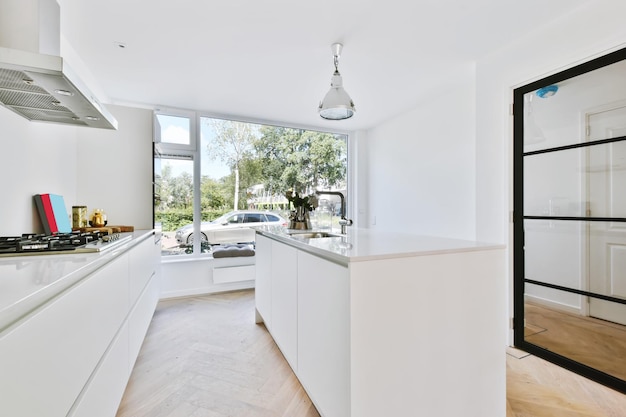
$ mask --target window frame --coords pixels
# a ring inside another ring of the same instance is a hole
[[[193,161],[193,232],[195,236],[199,236],[201,232],[202,215],[201,210],[201,169],[202,163],[201,140],[201,124],[203,118],[218,119],[244,123],[274,126],[295,129],[299,129],[346,136],[346,215],[350,216],[353,205],[347,203],[354,200],[353,196],[356,195],[353,178],[352,164],[353,144],[352,137],[354,132],[338,129],[332,129],[266,120],[243,118],[183,109],[162,107],[153,110],[153,139],[155,147],[155,159],[158,152],[161,156],[174,158],[189,159]],[[190,145],[162,142],[160,125],[158,121],[158,115],[161,115],[190,118]],[[173,261],[191,261],[199,259],[212,259],[211,254],[202,253],[200,239],[194,239],[192,253],[162,257],[162,262]],[[266,215],[266,219],[261,221],[269,221]]]
[[[159,149],[174,154],[177,152],[195,152],[197,149],[197,118],[196,112],[190,110],[167,108],[154,109],[153,116],[153,140]],[[189,119],[189,144],[179,144],[168,142],[163,142],[161,135],[162,130],[158,118],[159,115],[183,118]]]

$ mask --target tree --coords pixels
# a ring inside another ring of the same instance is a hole
[[[346,176],[346,141],[341,137],[327,133],[298,129],[270,126],[264,126],[260,129],[261,137],[254,143],[257,153],[262,162],[262,171],[267,190],[279,190],[283,192],[289,189],[303,193],[319,188],[341,187],[345,186]]]
[[[224,184],[205,176],[203,176],[201,180],[201,208],[203,212],[210,209],[222,209],[226,207],[227,203],[224,197]]]
[[[175,208],[187,208],[192,207],[193,197],[193,181],[191,175],[187,172],[182,172],[180,175],[171,179],[171,186],[169,195],[171,196],[172,200],[171,206]]]
[[[252,158],[254,149],[254,142],[256,139],[257,126],[252,124],[226,120],[212,119],[203,119],[214,131],[215,137],[211,140],[207,146],[207,152],[210,159],[218,159],[230,166],[234,174],[234,199],[233,206],[235,210],[239,207],[240,169],[243,160]]]

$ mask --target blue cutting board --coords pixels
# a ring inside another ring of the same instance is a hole
[[[70,233],[72,229],[67,210],[64,201],[63,197],[61,195],[49,194],[51,204],[58,230],[59,233]]]

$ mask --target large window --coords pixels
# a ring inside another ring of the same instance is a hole
[[[286,196],[288,190],[303,196],[314,194],[318,190],[340,191],[347,196],[347,135],[280,126],[258,124],[201,116],[184,112],[155,112],[155,221],[163,232],[162,255],[200,255],[209,256],[216,245],[235,244],[254,245],[255,233],[249,226],[269,224],[287,227],[292,208]],[[321,229],[338,228],[339,197],[321,195],[316,209],[310,213],[312,226]]]

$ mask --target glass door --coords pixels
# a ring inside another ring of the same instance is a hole
[[[626,393],[626,50],[621,50],[519,88],[514,91],[514,258],[515,346]]]

